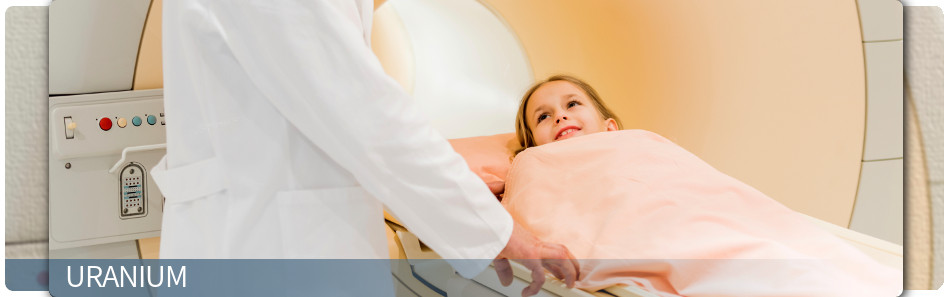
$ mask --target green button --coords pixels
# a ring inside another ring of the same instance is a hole
[[[151,125],[152,125],[156,124],[157,118],[153,115],[149,115],[147,118],[147,122]]]
[[[140,126],[142,123],[142,119],[138,116],[136,116],[132,118],[132,122],[134,126]]]

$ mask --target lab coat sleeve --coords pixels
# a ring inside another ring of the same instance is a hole
[[[321,0],[297,1],[215,1],[209,13],[210,20],[220,27],[229,48],[246,73],[277,110],[312,142],[354,175],[361,186],[390,209],[411,231],[445,259],[479,259],[483,261],[453,261],[456,270],[465,277],[472,277],[481,271],[506,245],[512,231],[512,219],[481,180],[469,170],[464,161],[413,106],[411,97],[391,78],[385,74],[376,57],[363,39],[363,30],[346,13]]]

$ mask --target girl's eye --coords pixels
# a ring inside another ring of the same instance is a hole
[[[567,108],[570,108],[577,105],[579,105],[581,104],[577,101],[571,101],[567,104]]]
[[[539,123],[545,119],[550,115],[547,114],[543,114],[539,116],[537,120],[538,122]]]

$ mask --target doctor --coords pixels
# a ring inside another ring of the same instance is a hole
[[[533,271],[533,283],[522,292],[530,296],[540,291],[545,267],[572,286],[579,273],[578,264],[563,245],[542,242],[515,223],[484,184],[410,103],[411,99],[392,78],[386,76],[369,45],[373,0],[300,0],[294,1],[164,0],[163,45],[167,154],[151,174],[166,198],[160,251],[162,258],[323,258],[384,259],[389,257],[382,214],[384,205],[431,248],[446,259],[489,259],[482,261],[452,261],[460,275],[470,278],[485,269],[490,259],[496,259],[496,269],[504,284],[512,280],[507,258],[520,260]],[[393,288],[389,271],[375,278],[376,286]]]

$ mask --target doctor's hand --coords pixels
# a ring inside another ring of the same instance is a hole
[[[545,280],[544,270],[546,269],[565,282],[568,288],[573,288],[575,282],[580,276],[580,267],[578,262],[566,247],[560,244],[542,242],[519,224],[515,221],[513,232],[506,246],[494,261],[494,267],[502,284],[507,287],[513,280],[513,272],[508,259],[512,259],[519,262],[532,271],[532,282],[521,292],[524,297],[535,295],[540,291]]]

